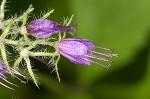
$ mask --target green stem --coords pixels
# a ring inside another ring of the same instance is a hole
[[[50,14],[54,12],[54,9],[52,9],[52,10],[42,16],[41,19],[45,19],[50,16]]]
[[[66,32],[63,32],[63,34],[62,39],[66,37]]]
[[[67,26],[69,26],[71,23],[73,19],[74,15],[72,15],[66,25]]]
[[[18,41],[11,40],[7,39],[5,39],[5,43],[8,44],[17,45],[18,43]],[[22,41],[22,43],[23,43],[23,42]]]
[[[27,44],[29,42],[27,34],[22,35],[24,36],[24,39]]]
[[[33,11],[32,5],[31,4],[26,12],[24,12],[23,17],[23,21],[21,27],[22,28],[26,25],[28,17],[28,14],[32,11]],[[27,34],[23,34],[25,42],[28,43],[29,41],[28,42],[28,38]]]
[[[34,48],[35,45],[38,44],[44,45],[55,46],[49,42],[46,42],[43,40],[33,42],[35,43],[29,42],[18,41],[7,39],[6,38],[4,42],[7,44],[18,45],[18,44],[23,45],[30,45],[30,46],[26,48],[29,50],[33,48]],[[32,45],[31,46],[31,44],[32,44]]]
[[[19,65],[23,58],[21,55],[15,62],[14,65],[14,69],[16,70],[18,65]]]
[[[27,19],[29,12],[25,12],[23,15],[23,19],[22,26],[21,27],[25,25],[26,25]]]
[[[73,19],[74,15],[72,15],[67,23],[68,18],[65,20],[63,25],[69,26],[71,23]],[[63,32],[63,34],[62,38],[65,38],[66,36],[66,32]]]
[[[38,83],[37,85],[37,81],[32,70],[32,65],[31,67],[30,59],[28,57],[24,57],[24,61],[25,60],[27,64],[27,68],[29,73],[33,80],[36,86],[39,88]]]
[[[4,19],[5,11],[4,12],[6,0],[3,0],[0,7],[0,20],[3,20]]]
[[[62,38],[61,35],[61,33],[58,34],[59,38],[58,36],[58,42],[60,42]]]
[[[30,52],[30,55],[33,56],[54,56],[59,55],[55,52],[53,53],[41,52]]]
[[[60,78],[58,70],[58,62],[60,59],[60,54],[58,54],[57,57],[57,59],[55,63],[55,69],[57,76],[57,77],[60,83]]]
[[[25,49],[30,50],[36,46],[36,45],[42,43],[40,42],[45,42],[47,40],[44,39],[40,39],[42,40],[38,40],[33,43],[28,47]]]
[[[4,31],[1,36],[3,38],[5,38],[7,35],[13,23],[13,18],[6,27]]]
[[[27,8],[26,12],[23,13],[23,15],[22,15],[17,18],[13,20],[16,22],[17,22],[23,19],[24,18],[24,13],[25,15],[27,13],[31,13],[34,9],[34,7],[33,9],[31,4],[28,9]],[[8,22],[11,20],[8,20],[10,19],[6,20]]]

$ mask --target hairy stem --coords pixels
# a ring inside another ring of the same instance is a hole
[[[15,62],[14,65],[14,69],[16,70],[18,65],[19,65],[23,58],[23,57],[20,56]]]
[[[4,11],[6,0],[3,0],[0,7],[0,20],[3,20],[4,19],[5,11]]]
[[[24,61],[25,60],[27,64],[27,68],[29,73],[33,80],[36,86],[39,88],[38,83],[37,85],[37,81],[32,70],[32,65],[31,67],[30,59],[28,57],[24,57]]]

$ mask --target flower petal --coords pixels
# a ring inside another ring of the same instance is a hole
[[[8,72],[8,70],[6,66],[2,61],[1,59],[0,62],[0,72]]]
[[[59,51],[64,53],[68,53],[67,54],[72,56],[75,55],[83,55],[87,54],[87,46],[86,46],[82,43],[75,41],[68,41],[70,42],[66,41],[61,41],[58,45]]]
[[[72,56],[62,52],[59,52],[60,54],[67,58],[72,62],[76,64],[89,65],[91,65],[91,60],[90,62],[89,58],[84,57],[80,57],[76,56],[77,57],[73,56]]]
[[[89,53],[91,51],[95,48],[97,47],[91,42],[93,41],[85,39],[77,38],[68,38],[66,39],[62,39],[62,41],[68,41],[66,42],[70,41],[68,42],[73,41],[74,41],[82,43],[86,46],[87,46],[88,50]]]

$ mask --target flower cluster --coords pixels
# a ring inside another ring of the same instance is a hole
[[[31,78],[37,87],[38,87],[38,82],[32,69],[32,67],[30,57],[32,57],[45,63],[45,62],[50,63],[54,66],[54,70],[55,70],[59,81],[61,80],[60,79],[58,71],[58,64],[61,55],[67,58],[72,62],[76,64],[87,65],[87,66],[92,64],[90,63],[94,63],[104,67],[109,68],[110,67],[110,63],[112,63],[112,60],[106,58],[106,57],[110,57],[117,56],[117,54],[115,54],[93,51],[96,49],[107,50],[108,52],[112,52],[112,50],[94,45],[91,40],[84,39],[78,38],[66,38],[66,34],[69,33],[67,34],[75,35],[74,34],[76,30],[76,26],[71,24],[73,18],[73,14],[70,18],[65,19],[63,24],[62,25],[58,23],[48,19],[50,15],[54,10],[49,11],[43,15],[43,16],[28,23],[28,17],[29,15],[34,9],[31,4],[29,7],[22,15],[18,16],[12,17],[6,20],[4,17],[5,13],[5,6],[6,0],[3,0],[0,7],[0,27],[1,31],[0,38],[0,78],[9,84],[17,86],[7,80],[5,75],[3,74],[7,73],[20,80],[23,82],[20,78],[17,77],[17,75],[24,78],[26,80],[27,78]],[[30,76],[30,77],[27,77],[18,72],[21,61],[25,66]],[[6,50],[6,47],[13,47],[13,54],[11,50]],[[10,89],[14,89],[10,87],[0,82],[0,84]],[[107,64],[105,65],[100,62],[96,62],[96,60],[105,62]],[[42,59],[39,57],[45,57],[47,60]],[[16,56],[13,60],[10,56]],[[42,47],[46,45],[49,48]],[[52,51],[50,48],[53,47]],[[9,61],[11,60],[12,62]]]

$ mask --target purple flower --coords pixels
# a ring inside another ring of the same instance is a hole
[[[42,38],[47,38],[53,35],[54,34],[61,32],[69,32],[67,33],[73,34],[75,31],[75,26],[62,26],[59,24],[50,20],[44,19],[37,19],[39,20],[34,20],[28,24],[30,25],[27,26],[27,30],[30,35],[35,36]]]
[[[12,83],[7,80],[5,75],[3,74],[6,73],[10,74],[10,71],[9,73],[8,69],[4,63],[0,60],[0,79],[2,79],[6,82],[12,85],[18,86]],[[21,79],[16,76],[17,75],[24,77],[25,79],[28,78],[24,76],[15,70],[11,68],[11,72],[14,73],[13,76],[14,77],[18,79],[22,82],[25,83],[25,82],[21,80]],[[1,82],[0,83],[0,84],[7,88],[14,90],[14,89],[9,87],[9,86],[6,85]]]
[[[72,62],[76,63],[77,64],[87,65],[91,65],[91,63],[95,63],[105,67],[109,68],[109,64],[108,66],[106,66],[95,61],[93,59],[104,61],[108,62],[109,63],[113,62],[112,61],[105,58],[98,56],[100,55],[109,57],[116,56],[117,56],[117,54],[113,54],[98,52],[94,51],[95,48],[99,48],[100,49],[112,51],[112,50],[105,48],[100,47],[93,45],[92,41],[83,39],[75,38],[70,38],[66,39],[63,39],[59,42],[57,46],[58,46],[59,52],[60,54],[67,58]]]

